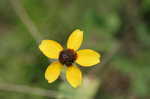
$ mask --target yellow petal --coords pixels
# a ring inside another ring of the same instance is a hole
[[[82,49],[84,50],[79,50],[77,53],[77,58],[76,62],[81,65],[87,67],[87,66],[91,66],[96,64],[100,62],[100,54],[92,50],[88,49]]]
[[[75,88],[79,86],[81,84],[82,78],[82,74],[79,68],[75,66],[69,66],[67,69],[66,77],[68,82],[70,82],[68,83],[72,85],[71,86]]]
[[[63,65],[58,62],[53,62],[53,63],[49,65],[45,72],[45,79],[48,80],[49,83],[51,83],[56,80],[59,76],[62,69]]]
[[[67,43],[67,48],[76,50],[79,49],[81,44],[83,40],[83,31],[81,31],[78,29],[74,31],[73,31],[71,35],[70,35],[68,40]]]
[[[50,58],[57,59],[58,59],[60,51],[64,50],[63,49],[63,48],[60,44],[55,41],[51,40],[43,40],[39,46],[39,48],[43,53],[44,55]]]

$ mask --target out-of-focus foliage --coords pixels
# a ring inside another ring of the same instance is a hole
[[[2,83],[27,85],[31,87],[39,87],[45,89],[53,90],[61,93],[65,97],[64,99],[110,99],[149,99],[150,85],[150,45],[150,0],[21,0],[21,5],[27,12],[27,13],[37,27],[43,39],[51,39],[56,40],[60,42],[65,46],[66,41],[68,36],[74,29],[78,28],[84,31],[84,42],[82,48],[91,48],[98,51],[102,54],[102,62],[106,58],[112,55],[111,51],[113,51],[115,46],[121,46],[115,53],[107,63],[103,65],[99,64],[95,67],[85,68],[81,70],[84,71],[84,81],[80,88],[74,89],[69,86],[66,81],[58,80],[52,84],[48,84],[44,78],[44,74],[45,70],[50,63],[47,58],[39,51],[37,43],[23,23],[15,12],[9,0],[1,0],[0,3],[0,84]],[[4,90],[0,88],[0,98],[5,99],[50,99],[45,96],[35,95],[31,94],[19,93],[11,91]],[[108,86],[113,82],[110,88],[103,86],[105,82],[109,82]],[[126,80],[128,80],[129,84],[127,87],[121,87],[126,85]],[[125,94],[118,94],[117,89]],[[105,69],[103,70],[99,69],[102,65]],[[136,19],[132,17],[137,13]],[[117,74],[110,76],[111,73]],[[131,9],[127,8],[133,5]],[[118,86],[114,86],[117,82]],[[126,88],[126,92],[122,91]],[[135,13],[130,13],[130,11],[135,12]],[[59,98],[59,96],[55,98]]]

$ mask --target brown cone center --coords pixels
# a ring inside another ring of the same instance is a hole
[[[77,55],[75,51],[71,49],[66,49],[68,50],[64,50],[60,52],[59,59],[60,63],[64,64],[62,65],[70,66],[74,63],[77,57]]]

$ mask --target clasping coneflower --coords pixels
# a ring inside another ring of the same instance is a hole
[[[76,63],[84,67],[89,67],[97,64],[100,63],[100,54],[90,49],[85,49],[77,51],[79,48],[83,40],[83,31],[81,31],[78,29],[74,31],[73,31],[69,38],[67,42],[67,47],[65,50],[58,42],[51,40],[43,40],[39,46],[39,48],[45,56],[46,56],[51,59],[58,59],[58,61],[56,61],[50,64],[46,70],[45,73],[45,77],[48,81],[48,83],[51,83],[55,81],[59,76],[64,66],[68,67],[67,68],[66,73],[66,78],[69,83],[72,87],[76,88],[77,87],[81,84],[82,80],[82,74],[80,70],[76,65],[75,63]]]

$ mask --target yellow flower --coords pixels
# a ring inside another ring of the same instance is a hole
[[[74,63],[80,64],[80,65],[85,67],[89,67],[93,65],[98,64],[100,61],[100,54],[90,49],[85,49],[77,51],[79,48],[83,40],[83,31],[81,31],[78,29],[73,32],[72,33],[69,38],[67,42],[67,47],[65,50],[58,42],[51,40],[43,40],[39,46],[39,48],[43,53],[46,56],[51,59],[58,59],[58,61],[56,61],[49,65],[45,73],[45,77],[48,81],[48,83],[52,83],[53,82],[58,78],[60,74],[62,69],[63,69],[63,66],[65,66],[67,67],[66,74],[66,78],[69,83],[72,87],[76,88],[77,87],[81,84],[82,80],[82,74],[80,70]]]

